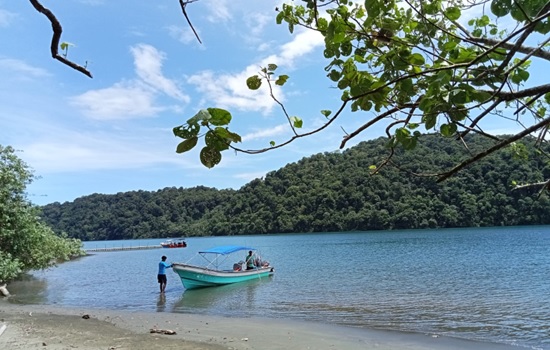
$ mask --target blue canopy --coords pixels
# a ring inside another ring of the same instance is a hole
[[[243,246],[217,246],[219,247],[214,247],[207,250],[201,251],[198,252],[201,254],[206,253],[210,253],[223,255],[227,255],[236,252],[246,250],[257,250],[254,248]]]

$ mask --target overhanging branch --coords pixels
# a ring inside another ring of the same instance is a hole
[[[62,28],[60,23],[57,19],[55,15],[48,9],[43,6],[38,0],[29,0],[30,2],[37,11],[45,15],[51,23],[53,32],[51,43],[51,54],[53,58],[74,69],[82,73],[91,78],[92,78],[92,74],[84,67],[77,64],[67,59],[58,53],[60,39],[62,32]]]
[[[436,182],[441,182],[447,179],[458,172],[464,168],[489,155],[516,141],[545,126],[550,123],[550,117],[547,117],[540,122],[530,127],[508,139],[504,140],[492,147],[463,162],[441,176]]]

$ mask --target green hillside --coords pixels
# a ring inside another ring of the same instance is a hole
[[[365,142],[343,152],[324,153],[305,158],[266,175],[264,179],[257,179],[237,190],[220,190],[203,187],[189,188],[167,188],[153,192],[137,191],[108,195],[95,194],[79,198],[72,202],[50,204],[42,207],[44,220],[58,232],[66,232],[68,236],[88,240],[147,238],[159,237],[310,232],[496,226],[546,224],[550,223],[550,202],[545,194],[539,198],[537,192],[512,190],[515,184],[540,182],[550,177],[550,168],[544,157],[537,153],[532,144],[526,144],[527,158],[521,158],[509,148],[478,162],[442,183],[437,183],[436,178],[417,174],[436,174],[447,170],[489,144],[490,140],[476,136],[467,137],[468,150],[459,142],[434,136],[423,137],[415,150],[396,152],[389,163],[373,176],[371,167],[384,161],[390,153],[383,138]]]

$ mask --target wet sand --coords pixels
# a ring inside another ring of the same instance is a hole
[[[105,349],[114,350],[148,350],[152,349],[209,350],[225,349],[240,350],[274,350],[301,349],[330,350],[341,349],[350,350],[361,349],[396,350],[456,350],[469,349],[492,350],[517,350],[517,347],[497,344],[482,343],[429,335],[368,330],[314,323],[279,319],[237,318],[171,313],[153,313],[122,311],[121,310],[75,309],[41,305],[18,305],[9,303],[5,300],[0,300],[0,349],[49,350],[68,350],[72,349],[89,350]],[[164,334],[171,330],[177,334]],[[161,333],[151,333],[152,329]]]

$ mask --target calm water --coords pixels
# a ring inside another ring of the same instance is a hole
[[[532,227],[455,230],[404,231],[358,233],[190,238],[185,249],[161,249],[99,253],[70,262],[44,272],[36,272],[22,281],[10,284],[11,302],[49,304],[158,312],[193,313],[239,317],[288,318],[375,329],[420,332],[487,342],[510,344],[533,349],[550,349],[550,227]],[[156,279],[157,265],[162,254],[168,255],[168,261],[186,261],[201,249],[228,244],[241,244],[257,247],[277,270],[273,278],[222,287],[185,291],[176,274],[169,271],[166,299],[160,299]],[[159,244],[160,240],[86,242],[85,248],[110,246]]]

